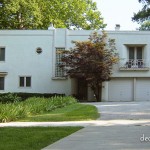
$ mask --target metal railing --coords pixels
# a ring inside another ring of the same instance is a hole
[[[149,60],[141,59],[121,59],[119,64],[119,68],[122,69],[130,69],[130,70],[134,69],[135,71],[135,69],[140,70],[141,69],[142,70],[149,69]]]

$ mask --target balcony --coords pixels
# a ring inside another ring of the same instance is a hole
[[[139,59],[127,59],[129,60],[125,59],[121,59],[119,63],[119,70],[139,70],[148,71],[149,69],[149,60]]]

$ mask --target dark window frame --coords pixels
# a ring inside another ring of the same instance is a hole
[[[144,46],[140,46],[136,45],[134,46],[128,46],[129,55],[128,53],[129,60],[130,59],[134,60],[138,59],[142,60],[143,58],[143,50]],[[139,55],[140,53],[140,57]],[[139,57],[141,58],[138,58]]]
[[[19,87],[31,87],[31,76],[19,76]]]
[[[5,47],[0,47],[0,61],[5,61]]]
[[[5,88],[5,77],[0,77],[0,90],[4,90]]]

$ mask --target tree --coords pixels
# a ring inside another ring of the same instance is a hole
[[[150,20],[149,22],[150,18],[150,0],[139,0],[139,3],[142,3],[143,5],[142,11],[141,9],[138,13],[134,13],[134,17],[133,15],[132,20],[137,22],[141,25],[139,29],[140,30],[150,30]]]
[[[113,39],[109,39],[108,41],[106,33],[104,31],[100,34],[99,35],[96,31],[92,34],[91,34],[88,41],[72,41],[75,45],[75,47],[70,49],[70,50],[64,52],[64,55],[62,59],[63,65],[61,65],[66,72],[66,74],[72,78],[80,78],[84,79],[91,88],[93,91],[96,97],[97,101],[101,101],[102,82],[110,80],[112,72],[112,68],[115,63],[117,63],[118,59],[118,55],[116,51],[115,44],[115,40]]]
[[[71,29],[69,28],[78,29],[98,29],[103,28],[106,26],[103,22],[103,17],[102,19],[101,14],[97,9],[96,3],[91,0],[0,0],[0,17],[1,15],[0,24],[0,29],[47,29],[50,23],[51,23],[57,28],[66,28]]]

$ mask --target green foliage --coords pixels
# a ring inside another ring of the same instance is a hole
[[[139,30],[150,31],[150,21],[148,20],[149,21],[144,21],[141,25],[139,29]]]
[[[26,117],[30,114],[29,113],[27,106],[25,106],[20,102],[14,102],[16,103],[1,104],[0,105],[0,122],[5,122],[17,120],[17,119]]]
[[[139,3],[142,3],[143,7],[142,8],[138,13],[134,13],[134,16],[132,18],[133,21],[135,21],[141,25],[139,29],[140,30],[150,30],[150,21],[149,23],[150,15],[150,0],[139,0]]]
[[[0,140],[0,150],[40,150],[45,147],[55,142],[60,139],[65,137],[83,128],[81,127],[20,127],[22,128],[17,127],[13,127],[11,128],[0,128],[0,135],[1,133]]]
[[[65,28],[84,29],[98,29],[103,28],[106,26],[103,22],[103,18],[101,17],[101,13],[99,12],[97,8],[96,3],[91,0],[0,0],[0,14],[1,18],[0,23],[0,28],[3,29],[47,29],[50,23],[54,24],[55,28]]]
[[[5,103],[20,101],[23,101],[31,97],[38,97],[45,98],[49,98],[57,96],[65,96],[65,94],[51,93],[0,93],[0,102]]]
[[[77,103],[69,105],[66,107],[60,108],[50,112],[46,113],[39,114],[37,115],[33,115],[20,120],[19,121],[36,122],[40,122],[45,121],[43,122],[49,121],[47,122],[54,121],[72,121],[89,120],[94,120],[98,118],[99,116],[97,108],[95,106],[83,104]]]
[[[74,98],[70,97],[55,97],[47,99],[41,98],[37,98],[33,97],[23,102],[19,102],[4,104],[1,103],[0,106],[0,122],[7,122],[12,121],[29,116],[35,114],[37,114],[45,112],[49,112],[58,108],[64,107],[71,104],[76,103],[76,100]]]
[[[73,41],[74,45],[76,46],[69,51],[65,51],[62,60],[65,63],[59,67],[63,67],[67,74],[68,75],[73,78],[77,78],[82,80],[86,80],[86,81],[91,88],[93,90],[96,97],[97,101],[99,101],[101,97],[99,94],[102,87],[102,82],[110,80],[112,72],[112,66],[118,62],[118,54],[115,47],[115,40],[113,39],[108,39],[106,34],[107,33],[103,32],[99,35],[97,32],[93,32],[95,33],[91,34],[88,41],[84,41],[80,42],[81,41]]]
[[[21,101],[21,97],[17,96],[17,94],[13,93],[5,93],[7,94],[3,93],[5,94],[0,94],[0,102],[5,103],[12,102],[16,102]]]
[[[37,98],[33,97],[28,99],[24,102],[25,107],[26,105],[29,110],[31,115],[32,114],[37,114],[45,112],[48,112],[56,109],[57,108],[65,107],[66,106],[76,102],[76,100],[72,97],[53,97],[49,99],[41,98]]]

